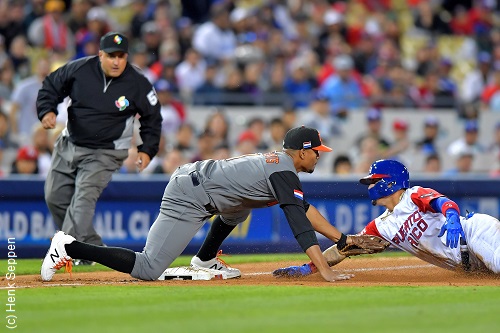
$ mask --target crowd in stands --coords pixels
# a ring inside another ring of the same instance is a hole
[[[209,0],[6,0],[0,2],[0,154],[2,176],[17,173],[45,175],[54,141],[64,126],[67,100],[60,104],[57,130],[42,130],[36,115],[35,100],[43,78],[51,71],[70,60],[97,54],[100,37],[110,31],[119,31],[130,37],[129,62],[140,68],[154,86],[162,106],[161,112],[163,117],[161,149],[146,173],[170,174],[179,164],[206,158],[225,158],[241,154],[280,149],[283,136],[289,128],[301,124],[318,128],[324,140],[335,146],[335,139],[342,135],[341,124],[353,111],[366,114],[365,133],[348,147],[340,147],[334,159],[320,167],[323,174],[348,174],[365,171],[376,158],[396,158],[403,159],[417,150],[426,156],[422,172],[453,174],[471,172],[475,154],[491,154],[495,163],[484,167],[483,172],[495,176],[500,176],[500,124],[490,124],[495,134],[489,142],[478,142],[478,120],[483,114],[500,112],[500,0],[490,0]],[[457,116],[457,128],[463,129],[463,136],[448,147],[439,147],[439,121],[434,117],[427,117],[424,124],[409,124],[403,115],[392,124],[393,134],[387,139],[380,131],[383,113],[387,109],[433,113],[452,110]],[[229,136],[231,109],[239,106],[256,107],[279,107],[282,111],[278,117],[267,120],[256,117],[247,122],[245,129],[234,138]],[[191,122],[189,111],[192,106],[207,108],[205,127],[197,127]],[[137,173],[134,164],[136,149],[132,148],[120,173]],[[422,139],[414,143],[407,135],[409,126],[423,126]],[[456,156],[455,168],[445,171],[442,166],[443,156]],[[27,167],[23,161],[35,161],[35,167]]]

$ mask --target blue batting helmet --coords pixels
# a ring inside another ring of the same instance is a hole
[[[376,200],[390,195],[401,189],[410,188],[409,173],[406,167],[401,163],[395,160],[378,160],[371,165],[368,176],[360,179],[360,183],[366,185],[375,184],[375,186],[368,190],[370,199],[374,205]]]

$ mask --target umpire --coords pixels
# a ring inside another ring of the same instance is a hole
[[[140,135],[143,143],[138,148],[139,153],[136,163],[140,172],[147,167],[151,160],[158,152],[162,121],[158,99],[153,87],[137,68],[128,63],[128,39],[120,33],[110,32],[101,38],[98,56],[91,56],[72,61],[61,67],[46,77],[38,93],[36,105],[39,119],[45,129],[52,129],[56,126],[57,106],[68,95],[71,100],[68,107],[68,119],[66,127],[56,141],[50,169],[45,184],[45,199],[57,228],[83,242],[103,246],[102,240],[93,227],[93,218],[97,200],[115,172],[127,157],[133,133],[135,115],[140,114]]]

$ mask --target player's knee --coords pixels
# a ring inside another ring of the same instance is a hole
[[[149,260],[149,258],[142,252],[137,255],[135,265],[133,271],[131,272],[131,276],[142,280],[151,281],[156,280],[160,277],[167,267],[164,267],[158,263],[154,261]]]

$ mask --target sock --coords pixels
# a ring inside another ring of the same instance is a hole
[[[66,244],[65,246],[68,256],[74,259],[80,259],[93,261],[101,264],[115,270],[126,273],[131,273],[135,264],[136,256],[134,251],[124,248],[99,246],[90,244],[83,243],[78,241],[74,241],[70,244]]]
[[[217,216],[214,220],[208,233],[203,243],[196,256],[203,261],[207,261],[212,259],[216,257],[218,250],[222,243],[227,237],[235,227],[235,226],[228,225],[223,222],[220,216]]]

